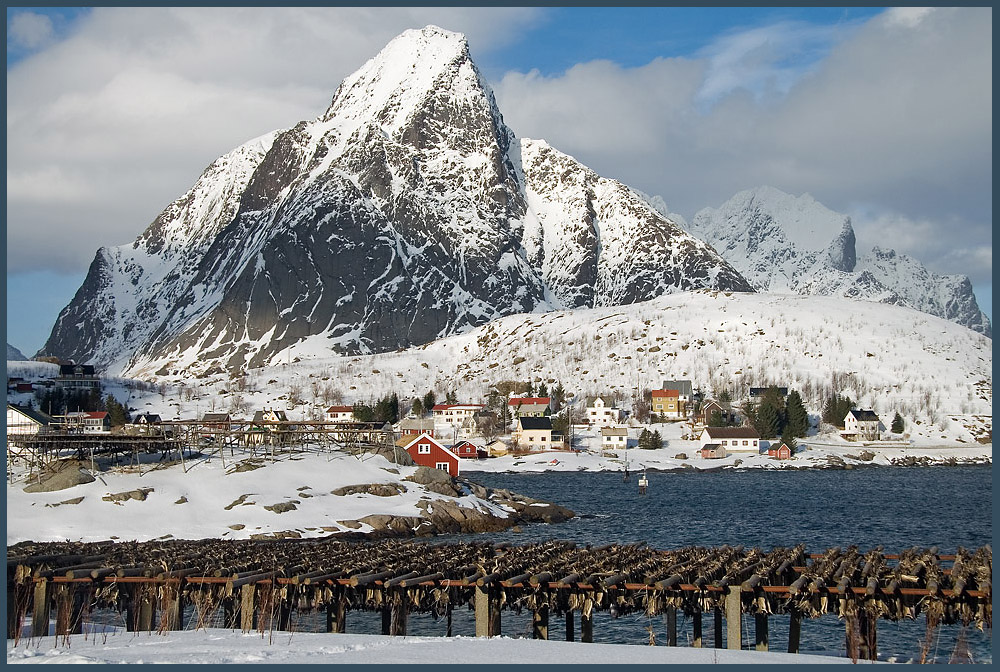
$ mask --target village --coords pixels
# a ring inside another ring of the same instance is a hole
[[[727,393],[708,399],[687,380],[666,380],[658,389],[648,390],[628,409],[621,393],[573,400],[559,384],[550,391],[545,384],[505,382],[495,387],[483,403],[463,403],[449,393],[444,403],[437,403],[433,391],[413,399],[408,406],[391,394],[373,404],[332,404],[310,417],[296,417],[288,410],[264,406],[243,418],[229,412],[209,412],[193,418],[167,417],[149,411],[136,413],[102,392],[102,381],[91,365],[59,364],[58,375],[29,382],[20,377],[8,378],[8,399],[17,398],[21,403],[7,402],[8,457],[12,446],[27,436],[148,437],[179,438],[182,429],[195,432],[199,446],[285,446],[304,441],[326,441],[344,448],[351,443],[392,441],[394,447],[407,452],[414,464],[442,470],[455,477],[490,458],[550,455],[554,466],[562,455],[583,453],[619,457],[633,449],[644,453],[677,443],[664,439],[668,435],[696,448],[671,455],[679,460],[720,461],[728,457],[766,456],[774,460],[789,460],[808,446],[800,443],[814,423],[829,422],[843,441],[860,446],[906,446],[901,417],[893,418],[891,432],[873,410],[853,408],[849,398],[833,397],[821,420],[811,421],[798,394],[783,387],[749,388],[746,399],[734,404]],[[61,414],[40,409],[54,398],[64,404]],[[74,406],[100,407],[104,410],[68,410]]]

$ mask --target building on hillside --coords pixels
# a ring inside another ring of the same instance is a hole
[[[66,390],[89,392],[92,389],[100,389],[100,380],[96,373],[94,365],[70,364],[60,365],[60,370],[58,375],[54,380],[56,386]]]
[[[550,415],[551,411],[551,397],[511,397],[508,402],[508,406],[512,418],[525,417],[544,417]]]
[[[433,418],[404,418],[399,423],[399,431],[402,437],[411,436],[417,436],[422,433],[426,433],[432,437],[436,437],[435,428],[435,422]]]
[[[778,446],[772,445],[768,447],[767,452],[768,456],[779,460],[790,459],[794,452],[786,443],[782,443]]]
[[[628,433],[626,427],[613,427],[607,426],[601,428],[600,432],[601,438],[601,447],[603,451],[619,449],[626,449],[628,441]]]
[[[438,404],[433,407],[432,411],[435,428],[435,435],[439,437],[450,437],[455,439],[468,438],[476,434],[478,428],[474,417],[483,410],[484,406],[475,404]]]
[[[436,439],[424,433],[414,437],[405,437],[398,442],[409,455],[417,465],[444,470],[452,477],[460,476],[460,458],[452,451],[443,445]]]
[[[715,400],[707,400],[702,405],[698,417],[699,422],[706,426],[712,423],[713,414],[718,413],[719,419],[723,426],[733,424],[737,421],[737,415],[734,411],[730,402],[723,402]]]
[[[687,402],[681,399],[680,394],[677,390],[667,390],[652,390],[652,398],[651,413],[654,417],[658,416],[671,419],[680,419],[686,417],[687,411]]]
[[[760,436],[755,429],[747,427],[705,427],[700,438],[700,442],[703,448],[708,445],[716,444],[725,449],[727,453],[742,452],[750,452],[756,454],[760,452]]]
[[[214,442],[219,435],[231,432],[232,420],[230,413],[207,413],[203,415],[201,422],[201,437],[203,441],[210,442]]]
[[[751,402],[759,403],[770,388],[771,387],[751,387],[749,390],[749,398]],[[777,390],[782,399],[786,398],[788,394],[788,387],[776,387]]]
[[[159,414],[143,413],[135,417],[132,423],[131,432],[135,434],[148,435],[158,435],[162,433],[162,420]]]
[[[325,421],[330,422],[347,422],[351,423],[356,422],[354,415],[352,406],[342,405],[332,405],[325,410],[324,417]]]
[[[94,411],[90,412],[82,411],[66,413],[63,417],[64,425],[67,431],[71,433],[96,434],[105,434],[110,433],[111,429],[109,412],[103,411]]]
[[[255,412],[246,435],[246,444],[258,444],[279,445],[284,444],[290,428],[285,410],[266,409]]]
[[[885,428],[880,421],[879,417],[871,410],[862,410],[852,409],[845,417],[844,422],[845,428],[839,432],[844,439],[851,441],[868,441],[879,440]]]
[[[57,419],[39,410],[15,404],[7,403],[7,409],[6,430],[8,435],[15,434],[40,434],[54,431],[57,425]]]
[[[590,400],[586,408],[586,417],[587,421],[590,426],[599,426],[612,425],[621,422],[622,416],[621,410],[607,403],[603,397],[599,396]]]
[[[547,450],[558,446],[553,446],[553,438],[551,421],[550,417],[519,417],[516,421],[516,428],[511,439],[517,444],[517,450],[522,452],[526,451]]]

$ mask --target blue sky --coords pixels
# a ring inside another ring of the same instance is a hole
[[[880,8],[251,8],[187,8],[7,9],[8,133],[8,341],[30,356],[41,347],[59,311],[77,291],[98,248],[129,243],[218,156],[253,137],[321,114],[339,82],[404,29],[432,23],[467,34],[474,58],[493,87],[506,121],[519,136],[544,138],[598,171],[665,199],[671,209],[688,218],[700,207],[719,205],[738,190],[767,184],[795,194],[808,192],[829,208],[853,216],[860,254],[876,243],[916,257],[937,273],[964,273],[972,277],[981,306],[991,316],[992,170],[991,142],[991,43],[982,36],[983,15],[921,10],[888,14]],[[927,105],[893,107],[911,80],[926,88]],[[906,48],[922,39],[941,47],[924,61]],[[964,235],[941,238],[942,226]],[[821,119],[834,134],[813,127]],[[753,133],[735,133],[745,123]]]

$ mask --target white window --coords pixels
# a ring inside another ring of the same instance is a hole
[[[418,444],[418,454],[430,454],[431,450],[429,444]]]
[[[449,471],[449,464],[446,462],[439,462],[434,466],[438,469],[445,471]]]

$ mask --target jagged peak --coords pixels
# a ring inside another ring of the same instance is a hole
[[[464,34],[445,30],[432,25],[423,28],[407,30],[392,40],[376,55],[343,81],[322,119],[372,119],[374,111],[390,109],[392,118],[386,120],[390,129],[402,123],[409,112],[425,94],[432,90],[440,74],[447,68],[467,62],[476,74],[477,83],[483,84],[470,57],[468,43]]]

